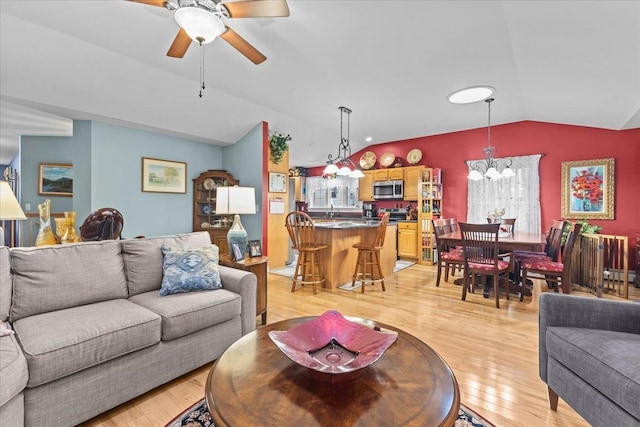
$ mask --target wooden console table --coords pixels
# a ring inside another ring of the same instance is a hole
[[[267,316],[267,264],[268,258],[264,256],[251,258],[245,258],[243,263],[234,262],[228,255],[220,255],[219,264],[225,266],[250,272],[255,274],[257,278],[256,309],[256,316],[261,316],[261,324],[266,326]]]

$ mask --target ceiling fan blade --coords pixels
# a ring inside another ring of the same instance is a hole
[[[186,31],[181,27],[168,51],[166,56],[177,58],[183,58],[191,43],[192,39],[187,35]]]
[[[146,4],[148,5],[162,7],[164,8],[165,6],[165,0],[127,0],[129,1]]]
[[[222,4],[227,10],[230,18],[248,18],[271,17],[286,17],[290,15],[288,6],[286,0],[249,0],[245,1],[241,1],[223,2]]]
[[[220,37],[229,43],[233,47],[250,60],[256,65],[264,62],[267,58],[254,47],[239,35],[235,31],[230,28],[226,26],[226,30]]]

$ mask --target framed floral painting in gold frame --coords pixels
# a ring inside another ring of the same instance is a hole
[[[615,158],[602,159],[562,162],[562,210],[561,215],[563,219],[614,219],[615,165]]]

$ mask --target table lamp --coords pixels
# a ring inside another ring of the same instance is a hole
[[[232,225],[227,234],[227,238],[230,254],[233,258],[233,244],[237,243],[243,256],[246,251],[248,238],[247,233],[240,220],[240,214],[256,214],[255,195],[255,189],[251,187],[244,187],[234,186],[232,187],[218,187],[216,194],[216,215],[227,214],[234,214],[234,220]]]
[[[25,220],[26,217],[9,184],[7,181],[0,181],[0,221],[11,220]],[[4,231],[2,227],[2,222],[0,222],[0,246],[5,245],[5,240]]]

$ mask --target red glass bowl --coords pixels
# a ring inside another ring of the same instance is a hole
[[[347,320],[338,311],[327,311],[322,315],[310,321],[306,322],[287,331],[272,331],[268,333],[269,337],[286,356],[297,364],[322,373],[333,374],[349,373],[368,366],[377,361],[383,354],[397,339],[397,332],[393,331],[383,330]]]

